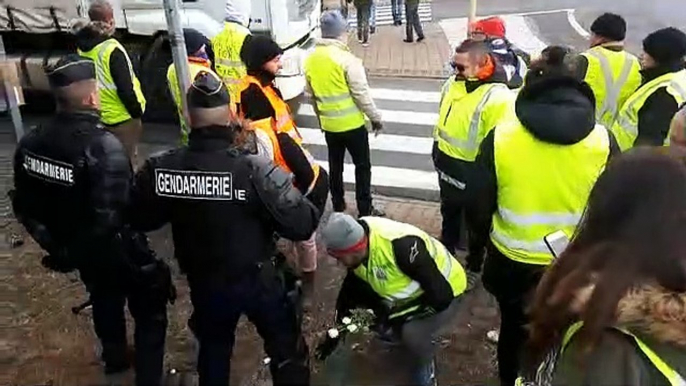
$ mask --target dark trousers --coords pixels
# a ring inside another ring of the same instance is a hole
[[[502,386],[513,386],[520,370],[523,349],[529,335],[525,327],[529,321],[525,311],[538,284],[544,272],[544,266],[526,264],[517,262],[508,258],[498,251],[490,242],[484,267],[483,280],[484,286],[496,299],[500,308],[501,320],[500,333],[497,350],[498,368],[500,381]]]
[[[418,38],[424,38],[424,34],[420,20],[418,12],[419,4],[408,4],[406,1],[405,5],[406,21],[406,38],[411,41],[414,40],[413,32],[413,28],[416,33]]]
[[[467,264],[466,268],[475,272],[480,272],[483,262],[484,251],[482,247],[486,244],[484,240],[478,239],[476,233],[471,231],[475,222],[477,211],[466,191],[462,190],[439,178],[439,183],[442,221],[441,238],[442,243],[453,253],[458,247],[460,242],[461,229],[463,218],[463,214],[467,229],[468,247]]]
[[[343,168],[346,149],[350,154],[355,167],[355,181],[357,208],[360,216],[366,216],[371,214],[372,208],[371,185],[371,165],[368,133],[365,126],[350,131],[338,133],[325,132],[325,139],[328,147],[329,177],[331,194],[334,211],[343,211],[346,207],[344,197]]]
[[[82,278],[85,276],[92,306],[94,328],[102,346],[102,358],[107,368],[121,368],[126,365],[128,360],[125,312],[124,308],[127,302],[129,310],[135,322],[134,342],[135,346],[134,364],[136,376],[136,385],[154,386],[160,384],[163,371],[163,363],[167,324],[166,301],[151,300],[147,289],[132,286],[125,288],[100,275],[85,275],[82,271]]]
[[[309,385],[308,349],[300,331],[299,322],[293,304],[288,301],[284,287],[275,275],[251,273],[242,276],[234,282],[219,288],[209,287],[200,282],[189,282],[191,290],[191,298],[194,309],[190,324],[200,344],[197,367],[199,375],[200,386],[220,386],[229,384],[230,360],[235,340],[235,331],[241,315],[245,314],[263,339],[265,352],[271,360],[270,367],[274,385]]]
[[[391,0],[392,17],[394,22],[398,22],[402,21],[402,8],[403,0]]]
[[[360,40],[364,43],[368,42],[370,30],[369,20],[371,15],[371,1],[367,4],[361,5],[357,7],[357,30],[358,40]]]

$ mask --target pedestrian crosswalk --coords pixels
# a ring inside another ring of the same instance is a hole
[[[407,89],[378,87],[371,89],[371,94],[382,113],[384,128],[378,138],[371,134],[369,138],[371,151],[372,173],[372,187],[375,192],[386,195],[408,197],[423,199],[437,199],[438,182],[431,158],[433,128],[438,118],[438,106],[440,95],[440,82],[435,84],[435,91],[418,91]],[[323,167],[328,170],[328,154],[324,135],[319,126],[314,109],[308,97],[304,96],[295,114],[299,130],[308,149]],[[355,184],[355,167],[347,154],[344,169],[344,183]],[[435,83],[423,87],[430,90]]]
[[[393,25],[392,9],[390,4],[376,5],[376,26]],[[419,6],[418,14],[422,23],[430,22],[432,18],[431,2],[421,2]],[[357,22],[355,14],[352,10],[351,14],[349,18],[349,25],[352,29],[357,27]],[[399,8],[401,8],[401,19],[405,24],[405,14],[404,5]]]

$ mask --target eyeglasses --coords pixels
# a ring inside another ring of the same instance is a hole
[[[465,66],[459,63],[451,62],[450,64],[453,69],[459,73],[461,73],[465,71]]]

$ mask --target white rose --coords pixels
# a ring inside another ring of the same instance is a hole
[[[176,373],[176,369],[171,369],[170,372],[170,374],[175,374]]]
[[[353,333],[357,331],[358,330],[358,326],[354,324],[351,324],[347,326],[347,330],[351,333]]]
[[[373,315],[374,315],[374,311],[372,309],[368,309],[366,310],[368,314]]]
[[[271,361],[271,358],[269,357],[267,357],[263,359],[264,366],[265,365],[269,365]]]
[[[348,325],[352,322],[351,318],[347,317],[344,317],[342,320],[342,322],[344,325]]]
[[[329,329],[328,332],[327,331],[329,337],[334,339],[338,337],[339,336],[339,332],[338,329],[332,328],[333,329]]]

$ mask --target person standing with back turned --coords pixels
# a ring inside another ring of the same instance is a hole
[[[584,210],[591,189],[611,156],[619,153],[618,146],[610,131],[595,122],[595,102],[593,92],[587,83],[578,80],[567,66],[563,69],[537,63],[532,66],[515,103],[516,115],[498,125],[482,142],[477,160],[478,176],[473,180],[478,186],[473,205],[477,206],[474,227],[478,240],[486,240],[487,257],[484,264],[483,279],[484,288],[496,298],[500,310],[501,322],[497,353],[500,386],[512,386],[517,378],[523,346],[527,338],[525,311],[530,293],[534,290],[547,266],[551,265],[554,258],[544,242],[544,237],[556,231],[561,231],[571,238]]]
[[[641,84],[640,64],[637,58],[624,50],[624,42],[626,31],[626,22],[620,15],[605,13],[597,18],[591,26],[591,48],[577,58],[575,65],[578,78],[587,82],[593,90],[596,100],[596,121],[607,128],[611,128],[619,110],[625,102]]]
[[[116,26],[112,7],[106,0],[96,0],[91,5],[88,12],[90,23],[76,33],[79,54],[92,60],[95,64],[101,104],[101,119],[103,124],[122,142],[128,153],[131,163],[135,166],[137,154],[137,146],[142,133],[142,123],[141,119],[145,110],[146,101],[142,92],[140,83],[134,72],[131,61],[123,45],[113,37]]]
[[[215,65],[217,73],[228,87],[232,100],[238,100],[236,92],[241,80],[246,74],[246,69],[241,59],[240,53],[245,42],[252,35],[248,27],[250,20],[250,11],[240,6],[249,6],[250,2],[242,1],[234,2],[234,0],[226,0],[226,5],[224,29],[212,39],[212,46],[215,56]]]
[[[328,146],[328,153],[331,195],[334,211],[341,212],[347,210],[344,196],[343,173],[345,151],[349,150],[355,167],[356,193],[357,207],[360,216],[383,216],[384,213],[373,207],[371,193],[371,165],[368,135],[365,123],[365,114],[371,121],[372,130],[376,133],[382,130],[381,115],[372,98],[362,62],[352,54],[346,44],[347,38],[347,22],[338,11],[325,11],[321,18],[322,39],[318,42],[314,51],[307,59],[304,66],[308,90],[314,101],[315,109]]]

